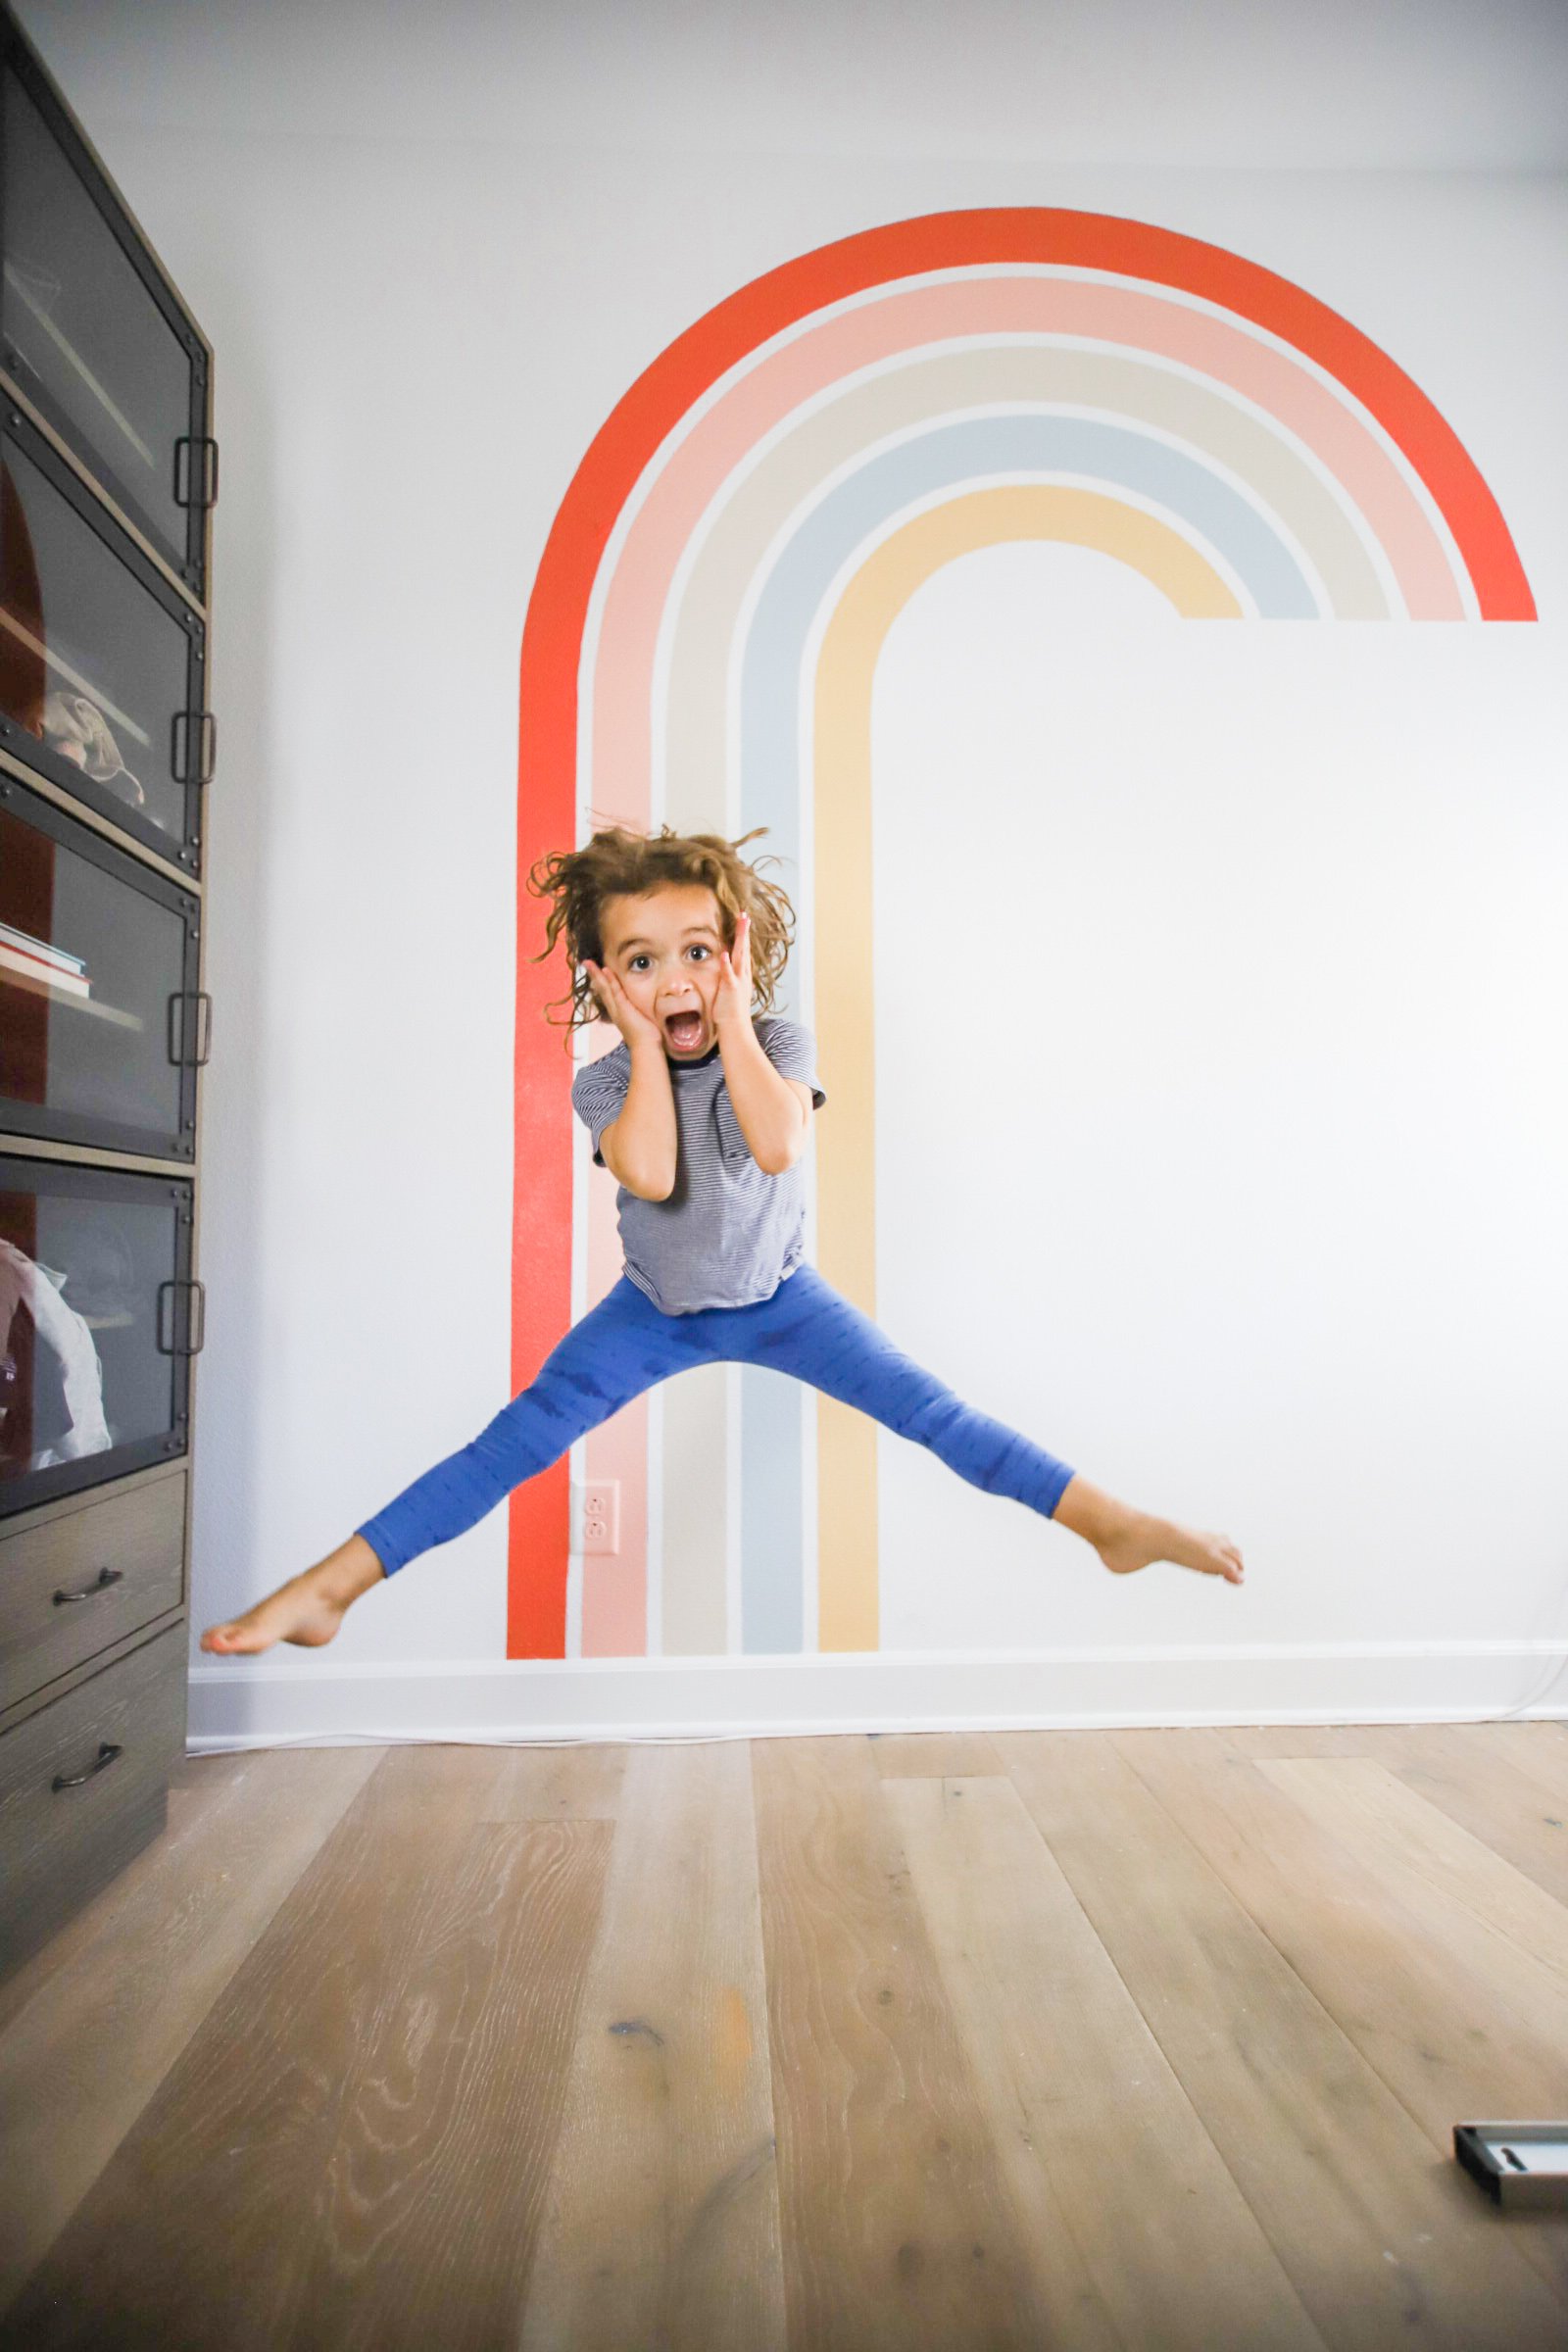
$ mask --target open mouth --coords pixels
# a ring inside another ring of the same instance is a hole
[[[700,1009],[667,1015],[663,1025],[667,1040],[676,1051],[690,1051],[698,1045],[703,1035],[704,1021]]]

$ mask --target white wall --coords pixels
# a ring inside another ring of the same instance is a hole
[[[418,10],[32,4],[19,12],[215,343],[223,479],[217,525],[214,686],[223,742],[210,823],[215,1059],[207,1076],[193,1635],[320,1555],[430,1461],[474,1434],[508,1395],[516,651],[534,570],[556,508],[594,431],[649,359],[718,299],[780,260],[873,222],[970,204],[1066,204],[1127,214],[1226,245],[1302,284],[1388,349],[1446,414],[1500,499],[1544,616],[1532,627],[1182,626],[1039,548],[970,557],[922,590],[889,639],[877,696],[878,1315],[966,1396],[1139,1501],[1234,1532],[1250,1563],[1243,1592],[1169,1568],[1112,1581],[1070,1537],[991,1507],[913,1447],[882,1441],[884,1643],[928,1659],[501,1667],[505,1512],[371,1597],[327,1653],[275,1652],[250,1669],[192,1655],[195,1737],[686,1725],[1499,1710],[1533,1689],[1568,1622],[1568,956],[1561,916],[1568,864],[1568,466],[1560,443],[1568,249],[1568,21],[1554,8],[1304,9],[821,12],[752,28],[745,12]],[[981,1580],[1003,1668],[968,1671]],[[954,857],[951,774],[963,761],[967,847]]]

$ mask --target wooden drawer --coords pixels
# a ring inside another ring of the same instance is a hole
[[[4,1710],[181,1602],[183,1587],[184,1516],[188,1478],[183,1472],[72,1508],[0,1539],[0,1711]],[[84,1595],[62,1601],[58,1593]],[[106,1570],[113,1581],[98,1582]]]
[[[0,1974],[31,1954],[132,1858],[166,1824],[168,1779],[184,1752],[187,1720],[186,1625],[183,1620],[39,1709],[0,1739]],[[56,1788],[57,1777],[75,1784]],[[102,1762],[106,1747],[119,1750]]]

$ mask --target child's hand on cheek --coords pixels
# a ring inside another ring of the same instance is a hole
[[[639,1043],[657,1042],[662,1051],[664,1046],[663,1034],[659,1025],[631,1003],[618,977],[612,969],[601,966],[585,957],[583,963],[604,1017],[617,1026],[628,1048]]]
[[[713,1005],[714,1026],[721,1032],[731,1024],[750,1025],[753,989],[750,951],[750,916],[743,912],[737,918],[733,953],[720,950],[720,975]]]

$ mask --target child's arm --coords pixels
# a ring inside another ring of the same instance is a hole
[[[662,1041],[656,1032],[650,1040],[628,1040],[631,1075],[624,1105],[615,1119],[600,1133],[600,1154],[621,1184],[638,1197],[655,1201],[667,1199],[674,1186],[677,1164],[677,1126],[672,1086]]]
[[[631,1004],[615,972],[583,958],[597,1001],[620,1031],[631,1063],[626,1098],[615,1119],[600,1132],[598,1153],[622,1186],[641,1198],[653,1200],[665,1200],[673,1190],[677,1167],[677,1126],[672,1086],[661,1027]]]
[[[768,1174],[784,1174],[804,1151],[809,1130],[809,1091],[777,1071],[756,1033],[750,1008],[753,992],[750,914],[737,915],[733,952],[719,951],[720,977],[713,1004],[726,1087],[738,1124],[759,1166]]]
[[[810,1120],[800,1097],[809,1091],[778,1072],[750,1025],[729,1024],[719,1030],[725,1083],[735,1115],[758,1165],[766,1173],[783,1174],[805,1150]]]

